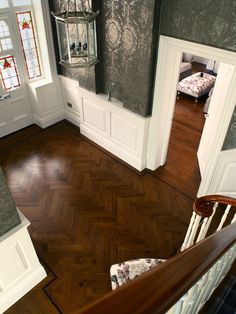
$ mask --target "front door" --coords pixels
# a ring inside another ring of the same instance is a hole
[[[11,21],[10,14],[6,12],[7,13],[0,13],[0,137],[4,136],[27,126],[32,123],[32,117],[28,99],[24,73],[20,60],[22,56],[20,51],[19,51],[16,39],[14,35],[14,29]]]

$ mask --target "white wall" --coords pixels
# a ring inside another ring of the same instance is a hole
[[[39,262],[27,229],[30,224],[28,220],[19,212],[21,221],[19,225],[14,228],[0,237],[0,312],[1,314],[39,283],[47,275],[44,269]]]
[[[193,56],[193,61],[196,62],[207,65],[207,64],[209,60],[210,59],[208,59],[201,57],[197,56]]]
[[[76,81],[63,76],[60,76],[61,89],[63,97],[63,106],[65,113],[65,118],[72,123],[78,126],[80,126],[80,121],[79,100],[80,95],[79,90],[79,83]]]
[[[33,122],[40,126],[40,127],[44,128],[61,120],[65,118],[62,96],[60,87],[60,83],[58,79],[54,79],[53,81],[48,81],[46,80],[29,84],[28,85],[28,94],[30,99],[30,103],[33,117]]]

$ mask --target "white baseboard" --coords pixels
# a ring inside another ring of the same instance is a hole
[[[58,122],[64,119],[65,119],[65,115],[64,111],[61,111],[61,112],[48,116],[47,117],[43,119],[39,117],[35,114],[33,114],[33,119],[34,123],[38,125],[39,127],[44,128],[45,128]]]
[[[0,303],[0,313],[2,313],[5,311],[15,303],[33,288],[47,276],[47,275],[43,267],[39,266],[36,270],[35,268],[34,271],[30,272],[26,278],[14,286],[14,287],[10,292],[5,294],[4,297],[1,298]]]
[[[114,145],[108,138],[102,137],[95,132],[83,125],[80,126],[80,131],[82,135],[83,135],[105,149],[109,152],[116,156],[138,170],[141,171],[146,167],[146,159],[143,160],[130,154],[129,154],[118,145]]]
[[[76,115],[71,112],[67,111],[65,113],[65,119],[72,123],[73,124],[79,127],[80,127],[80,118]]]

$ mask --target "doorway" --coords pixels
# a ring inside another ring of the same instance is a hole
[[[236,61],[236,57],[234,53],[227,51],[163,36],[161,36],[158,57],[153,106],[153,113],[150,125],[150,132],[147,159],[147,168],[153,170],[165,164],[169,143],[176,94],[179,72],[179,65],[182,58],[182,52],[185,51],[193,55],[221,61],[234,66],[227,86],[227,90],[220,100],[222,107],[219,111],[215,123],[214,131],[208,141],[208,146],[205,160],[206,170],[201,180],[200,187],[198,191],[198,195],[206,194],[213,175],[215,168],[234,108],[235,91],[233,87],[236,76],[235,69]],[[219,92],[218,96],[222,97]]]
[[[168,184],[176,188],[177,186],[181,193],[195,200],[201,179],[197,156],[197,152],[199,145],[205,121],[204,108],[208,93],[199,98],[196,103],[193,97],[183,93],[180,93],[176,98],[172,123],[169,145],[165,164],[154,171],[151,172],[151,174]],[[192,68],[187,74],[181,75],[179,80],[193,74],[200,72],[206,73],[206,66],[207,60],[201,59],[196,56],[191,56],[191,60],[187,65]]]

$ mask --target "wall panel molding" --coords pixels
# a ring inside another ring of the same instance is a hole
[[[45,271],[39,262],[27,229],[30,224],[28,220],[19,212],[21,223],[0,237],[0,312],[1,314],[28,292],[42,280],[47,276]]]
[[[80,88],[80,129],[82,134],[90,139],[130,165],[139,170],[143,170],[146,166],[147,141],[149,128],[150,119],[141,117],[138,115],[124,108],[122,103],[114,98],[110,103],[105,95],[96,95]]]
[[[215,170],[209,189],[209,194],[215,194],[213,193],[221,194],[229,196],[236,198],[236,179],[235,181],[236,175],[236,149],[231,149],[233,150],[222,151],[217,162]]]

